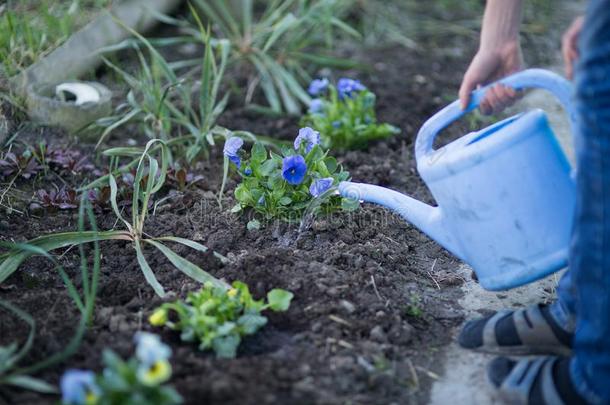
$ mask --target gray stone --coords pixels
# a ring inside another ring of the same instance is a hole
[[[385,343],[387,342],[387,338],[386,334],[383,329],[379,324],[372,329],[371,330],[369,334],[370,339],[379,343]]]

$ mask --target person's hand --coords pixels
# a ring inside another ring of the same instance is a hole
[[[523,59],[521,49],[519,42],[512,42],[504,44],[501,48],[493,49],[480,49],[475,56],[470,65],[464,77],[459,92],[459,96],[462,109],[466,108],[470,101],[470,94],[475,89],[505,77],[522,69],[523,67]],[[498,84],[489,89],[480,104],[480,109],[483,114],[491,114],[502,110],[513,103],[519,96],[518,92],[511,88],[500,84]]]
[[[575,61],[579,58],[578,45],[578,39],[583,25],[584,17],[580,16],[575,19],[562,37],[562,52],[565,65],[566,75],[570,80],[573,78],[574,66]]]

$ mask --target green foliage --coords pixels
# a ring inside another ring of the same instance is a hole
[[[280,154],[273,152],[268,152],[260,142],[256,142],[251,149],[249,158],[243,160],[238,170],[241,180],[234,194],[238,203],[231,211],[236,212],[242,212],[250,207],[265,220],[278,219],[292,223],[301,221],[307,211],[312,214],[328,214],[341,209],[347,209],[351,202],[332,192],[332,187],[349,179],[349,173],[343,170],[334,157],[328,155],[328,151],[323,150],[319,145],[313,145],[308,153],[305,141],[297,149],[282,147]],[[283,165],[293,157],[302,157],[306,166],[304,176],[298,184],[291,183]],[[320,193],[312,192],[312,188],[317,181],[329,181]]]
[[[405,311],[407,315],[413,317],[417,318],[421,318],[424,314],[420,295],[412,295],[409,300],[409,303],[405,307]]]
[[[322,145],[327,148],[346,150],[347,149],[365,149],[370,142],[390,137],[399,133],[401,129],[386,123],[377,123],[375,109],[376,95],[367,89],[354,94],[350,97],[346,96],[341,99],[334,85],[329,85],[325,96],[314,103],[319,103],[320,109],[315,111],[310,108],[310,112],[301,119],[301,125],[310,126],[321,133]]]
[[[107,60],[106,64],[116,72],[126,82],[130,89],[126,98],[126,102],[118,106],[115,115],[98,120],[97,124],[105,128],[99,141],[98,145],[115,129],[130,122],[137,122],[150,139],[169,140],[183,134],[188,134],[184,141],[188,146],[186,153],[187,160],[191,162],[208,144],[214,145],[213,131],[217,118],[225,109],[228,98],[228,94],[219,99],[220,87],[225,72],[231,44],[227,41],[213,41],[200,24],[199,36],[205,47],[204,56],[199,62],[201,73],[199,79],[198,104],[193,103],[192,91],[194,79],[191,75],[179,76],[172,65],[158,52],[151,42],[132,29],[131,33],[139,39],[137,43],[130,40],[105,50],[112,51],[134,46],[140,63],[139,69],[134,76]],[[148,59],[137,44],[142,44],[148,52]]]
[[[93,268],[89,268],[86,256],[82,245],[79,246],[81,260],[80,269],[81,293],[62,266],[44,250],[32,244],[2,244],[10,251],[19,252],[26,252],[31,255],[40,255],[52,262],[65,285],[69,295],[80,314],[80,318],[73,336],[63,350],[35,363],[30,362],[26,365],[21,365],[22,361],[30,352],[34,345],[36,330],[36,323],[30,315],[6,301],[0,300],[0,308],[10,312],[25,322],[29,327],[29,333],[25,342],[20,348],[16,341],[7,346],[0,346],[0,387],[5,384],[43,393],[56,393],[55,387],[40,379],[31,376],[41,370],[57,364],[74,354],[80,345],[86,330],[92,321],[100,271],[100,255],[99,244],[95,240],[93,252]],[[85,215],[92,228],[96,231],[95,220],[91,208],[81,203],[79,218],[79,232],[84,232]]]
[[[269,292],[266,300],[255,300],[252,296],[247,285],[236,280],[232,289],[220,288],[207,282],[200,291],[189,293],[185,301],[179,300],[161,305],[149,318],[149,322],[156,326],[166,326],[171,329],[181,331],[181,340],[189,342],[199,342],[199,350],[213,350],[218,357],[231,358],[236,356],[237,349],[243,337],[254,334],[267,323],[267,318],[260,313],[268,309],[277,312],[287,311],[293,297],[293,293],[280,289],[274,289]],[[175,313],[177,320],[172,320]]]
[[[194,0],[193,4],[201,11],[202,15],[212,26],[215,36],[229,40],[231,44],[230,62],[237,64],[242,72],[250,72],[245,93],[246,103],[251,104],[258,89],[262,89],[269,107],[263,107],[277,113],[284,111],[297,115],[300,111],[302,104],[307,105],[311,99],[300,83],[309,81],[310,77],[306,67],[313,66],[346,67],[355,65],[348,60],[336,58],[317,50],[324,46],[331,47],[337,31],[359,39],[359,33],[338,17],[345,6],[344,0],[276,0],[261,2],[250,0],[240,0],[229,2],[222,0]]]
[[[110,203],[118,221],[123,223],[127,230],[91,231],[67,232],[42,236],[27,242],[39,250],[46,252],[63,247],[104,240],[122,240],[131,242],[136,252],[136,256],[141,269],[147,281],[159,296],[165,296],[165,291],[156,278],[144,255],[144,247],[148,246],[156,248],[179,270],[188,276],[202,283],[209,281],[220,286],[224,286],[223,282],[215,278],[193,263],[185,259],[166,246],[167,242],[182,244],[203,253],[207,252],[209,248],[190,240],[173,236],[152,237],[144,233],[144,227],[150,208],[152,197],[163,187],[168,169],[169,151],[163,142],[158,140],[150,140],[138,161],[134,180],[131,207],[131,221],[127,220],[122,214],[117,201],[118,188],[113,173],[106,177],[110,187]],[[20,249],[15,249],[0,255],[0,283],[10,276],[24,260],[33,255],[32,251]],[[109,156],[117,156],[131,152],[130,148],[118,148],[103,152]],[[156,149],[160,155],[161,165],[150,153]],[[224,262],[228,261],[226,257],[214,252],[215,256]],[[155,144],[159,144],[161,148],[155,148]]]
[[[109,0],[73,0],[68,2],[19,0],[9,0],[5,5],[0,5],[0,76],[10,77],[34,63],[61,44],[80,26],[87,21],[91,11],[109,4]]]

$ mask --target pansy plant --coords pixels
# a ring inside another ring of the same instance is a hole
[[[261,143],[254,143],[249,155],[242,149],[243,141],[238,138],[231,138],[226,141],[224,152],[226,157],[234,164],[242,178],[241,182],[235,190],[235,196],[238,202],[232,212],[242,212],[250,208],[264,220],[278,219],[290,222],[297,222],[301,220],[305,212],[328,213],[341,209],[354,209],[354,203],[332,192],[332,188],[349,178],[349,173],[342,170],[336,159],[328,154],[320,144],[320,133],[308,127],[300,129],[292,147],[283,147],[280,154],[267,151]]]
[[[164,326],[181,332],[181,340],[189,342],[196,342],[201,350],[212,350],[216,353],[217,357],[232,358],[236,356],[238,347],[243,337],[254,334],[268,322],[267,318],[260,313],[266,310],[281,312],[287,310],[293,297],[293,293],[280,289],[273,289],[267,295],[267,299],[255,300],[252,296],[247,285],[241,282],[237,281],[232,284],[232,288],[227,289],[206,282],[201,290],[189,293],[185,301],[179,300],[163,304],[149,316],[149,322],[154,326]]]
[[[344,149],[359,149],[366,148],[369,142],[386,138],[399,133],[400,129],[387,123],[377,124],[375,109],[376,96],[359,81],[347,78],[341,78],[334,87],[327,79],[317,79],[311,82],[308,91],[314,97],[310,103],[308,113],[301,119],[301,124],[309,126],[322,133],[322,144],[323,148]]]
[[[60,384],[62,398],[61,405],[88,405],[107,404],[128,405],[132,404],[153,405],[167,405],[180,404],[182,400],[178,393],[171,387],[164,385],[171,377],[172,370],[169,361],[171,350],[167,345],[163,344],[157,335],[139,331],[135,336],[136,347],[135,354],[131,359],[125,361],[112,351],[106,350],[103,354],[103,359],[106,366],[102,373],[96,375],[93,371],[72,369],[65,372],[61,379]]]

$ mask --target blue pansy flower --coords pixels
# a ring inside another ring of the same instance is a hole
[[[309,189],[310,193],[313,197],[318,197],[329,189],[333,184],[334,179],[331,177],[326,178],[318,179],[313,181]]]
[[[340,99],[344,99],[346,97],[351,97],[355,91],[356,92],[366,90],[366,86],[362,85],[360,81],[347,78],[341,78],[338,82],[337,86],[337,90],[339,94]]]
[[[308,154],[314,146],[320,144],[320,132],[316,131],[309,127],[305,127],[300,129],[297,137],[294,142],[294,149],[298,151],[300,147],[303,142],[306,142],[305,150]]]
[[[247,176],[250,176],[252,173],[252,169],[249,167],[248,167],[244,170],[244,174]]]
[[[241,166],[241,160],[238,154],[239,149],[240,150],[244,143],[242,139],[238,137],[230,137],[225,143],[223,151],[224,155],[228,157],[230,161],[234,163],[238,168]]]
[[[62,394],[62,403],[69,405],[82,405],[94,403],[96,402],[100,394],[100,390],[95,381],[95,374],[90,371],[72,369],[65,372],[61,378],[60,382],[60,386]]]
[[[139,332],[135,335],[136,349],[136,358],[141,362],[148,365],[151,365],[161,360],[167,360],[171,355],[171,349],[160,340],[159,336],[149,333],[143,332]]]
[[[282,176],[289,184],[293,185],[297,185],[301,184],[305,176],[307,170],[307,166],[304,158],[300,155],[295,155],[283,158],[282,169]]]
[[[309,105],[309,112],[312,113],[321,113],[324,109],[324,101],[318,98],[314,99],[312,99]]]
[[[139,332],[135,335],[136,347],[136,357],[140,363],[137,370],[137,377],[140,382],[148,386],[156,386],[168,380],[171,375],[171,366],[168,360],[171,355],[171,350],[168,345],[163,344],[158,336],[150,333],[143,332]]]
[[[316,79],[311,82],[308,89],[308,93],[313,96],[317,96],[328,88],[329,83],[328,79],[324,78],[322,79]]]
[[[342,125],[342,122],[337,120],[332,122],[332,126],[337,129],[338,127],[339,129]]]

